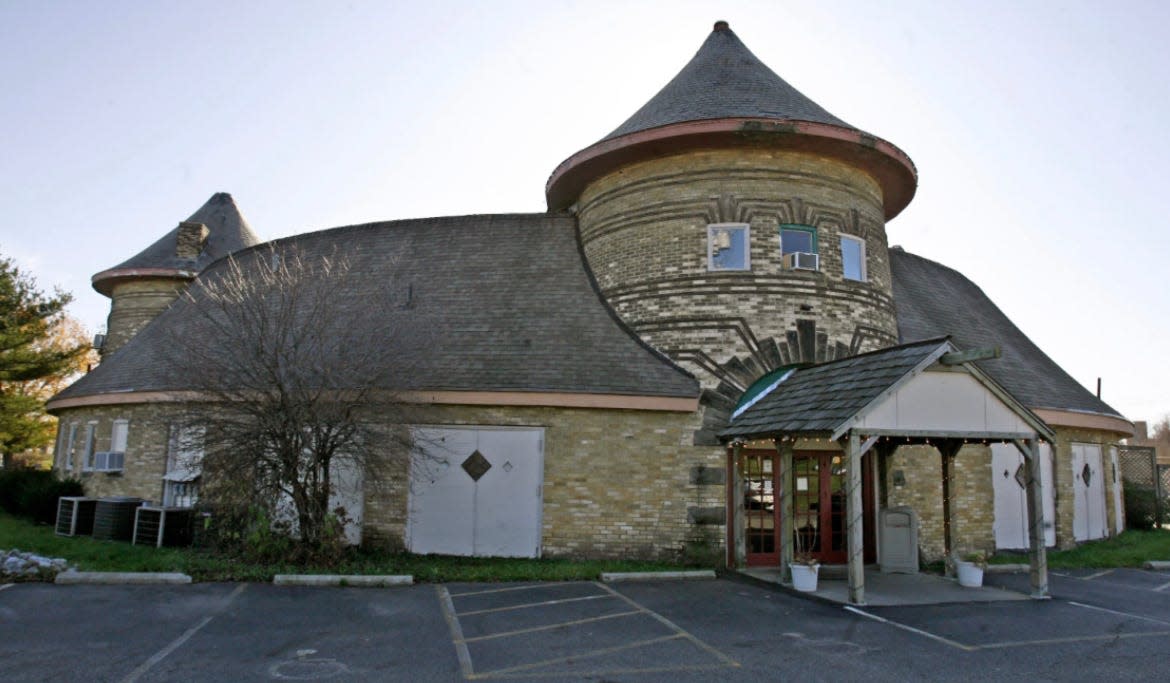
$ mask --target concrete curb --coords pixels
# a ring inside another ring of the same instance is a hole
[[[1154,560],[1150,561],[1146,561],[1143,565],[1144,569],[1157,570],[1170,570],[1170,561],[1159,561]]]
[[[56,584],[70,585],[87,584],[123,584],[127,585],[186,584],[192,583],[192,578],[188,575],[180,573],[146,572],[86,572],[66,571],[58,574],[55,579]]]
[[[413,575],[311,575],[283,574],[273,576],[273,585],[296,586],[343,586],[366,587],[381,587],[413,585]]]
[[[720,576],[725,579],[759,587],[773,592],[782,593],[835,608],[843,606],[841,604],[815,593],[798,591],[790,585],[764,579],[734,570],[720,571]]]
[[[984,573],[991,574],[1022,573],[1030,571],[1030,564],[993,564],[988,566],[984,569]]]
[[[712,570],[695,570],[692,571],[631,572],[603,572],[600,576],[602,582],[610,583],[617,582],[648,581],[659,580],[696,580],[715,579],[717,574]]]

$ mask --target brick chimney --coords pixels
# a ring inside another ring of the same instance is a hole
[[[185,221],[179,224],[179,229],[176,239],[176,245],[175,254],[177,258],[195,261],[203,249],[209,230],[206,225],[197,222]]]

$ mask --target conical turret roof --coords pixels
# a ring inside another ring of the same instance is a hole
[[[126,261],[93,276],[92,283],[96,290],[108,296],[115,281],[142,277],[170,277],[190,279],[207,266],[225,255],[260,242],[247,223],[230,194],[222,192],[215,194],[200,208],[188,218],[151,245]],[[179,246],[180,233],[185,224],[203,224],[208,231],[196,256],[184,256]]]
[[[910,158],[894,145],[842,121],[789,84],[759,60],[721,20],[688,64],[661,90],[624,123],[600,141],[571,156],[556,168],[545,187],[549,209],[558,210],[572,206],[589,183],[628,164],[702,148],[765,147],[801,151],[837,159],[870,174],[882,188],[885,218],[892,218],[908,205],[917,188],[917,172]]]
[[[603,139],[610,139],[644,130],[682,122],[731,118],[758,118],[815,122],[848,128],[853,128],[804,95],[774,72],[754,55],[730,28],[726,22],[720,21],[689,63],[658,93],[625,122]]]

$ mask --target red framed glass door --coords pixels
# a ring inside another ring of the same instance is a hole
[[[779,504],[775,494],[778,490],[776,453],[768,451],[743,451],[741,475],[744,489],[744,529],[747,565],[752,566],[766,565],[775,566],[780,563],[779,522]]]
[[[848,561],[848,547],[846,517],[848,482],[843,452],[812,453],[804,452],[795,455],[793,465],[794,552],[806,552],[824,563],[839,564]],[[864,562],[876,561],[873,538],[873,518],[872,459],[868,453],[862,460],[862,489]]]

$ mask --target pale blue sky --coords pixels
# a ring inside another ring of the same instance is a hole
[[[543,185],[558,162],[610,132],[663,86],[693,55],[717,19],[723,19],[766,64],[838,117],[901,146],[914,160],[921,176],[918,196],[887,228],[890,242],[960,270],[982,287],[1019,326],[1079,381],[1091,388],[1103,376],[1105,399],[1132,419],[1154,419],[1170,411],[1170,365],[1162,354],[1170,337],[1170,310],[1165,295],[1170,246],[1166,223],[1170,56],[1163,34],[1170,22],[1170,4],[1154,2],[661,2],[238,2],[0,2],[0,132],[0,251],[13,256],[46,286],[59,285],[77,296],[71,311],[94,331],[103,326],[109,303],[88,285],[91,275],[140,251],[219,191],[229,191],[262,239],[345,224],[421,216],[543,211]]]

